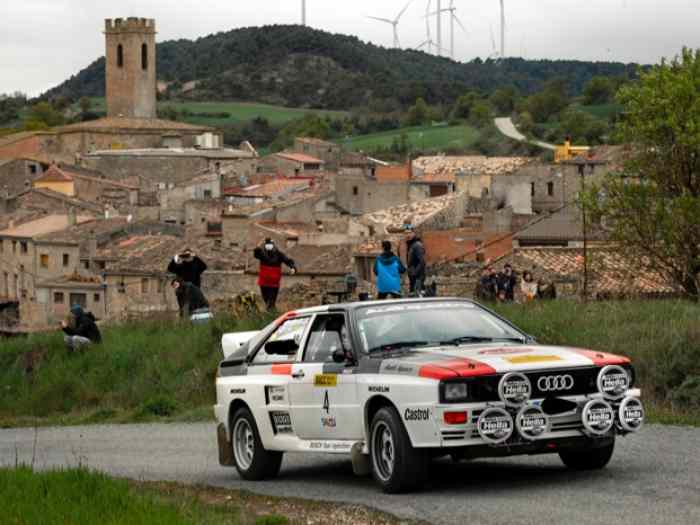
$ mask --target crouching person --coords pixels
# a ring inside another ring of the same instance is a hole
[[[102,342],[101,334],[96,324],[94,315],[90,312],[85,312],[81,306],[76,304],[71,307],[69,319],[62,321],[62,329],[65,334],[64,339],[66,346],[70,351],[79,350],[94,344],[98,344]]]
[[[171,285],[175,292],[178,303],[180,315],[181,319],[189,320],[195,323],[207,323],[212,317],[209,308],[209,303],[200,289],[191,283],[183,281],[180,277],[172,281]]]

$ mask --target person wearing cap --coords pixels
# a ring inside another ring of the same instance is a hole
[[[390,241],[384,240],[382,244],[383,253],[377,257],[374,267],[374,273],[377,277],[376,282],[378,297],[381,300],[390,297],[397,298],[401,296],[401,275],[406,273],[406,269],[402,262],[392,251],[392,246]]]
[[[274,310],[276,306],[276,302],[279,291],[281,281],[283,264],[290,268],[293,275],[297,272],[295,262],[278,249],[271,238],[266,238],[262,246],[255,247],[254,253],[254,257],[260,261],[260,267],[258,281],[262,296],[268,310]]]
[[[72,351],[81,349],[88,346],[101,343],[102,339],[100,331],[96,324],[94,315],[90,312],[85,312],[80,305],[76,304],[70,308],[70,317],[62,322],[62,329],[65,334],[64,339],[67,348]]]
[[[420,295],[423,289],[423,284],[426,277],[426,251],[423,243],[418,233],[413,226],[409,225],[406,228],[409,235],[407,242],[407,270],[410,286],[410,293],[413,295]]]
[[[192,284],[198,288],[201,288],[201,276],[207,269],[207,265],[197,256],[193,252],[190,248],[186,248],[182,253],[175,255],[168,266],[167,271],[175,275],[183,281]]]

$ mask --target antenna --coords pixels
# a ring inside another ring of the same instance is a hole
[[[393,25],[393,40],[395,48],[399,48],[400,44],[398,32],[398,24],[413,0],[409,0],[403,9],[402,9],[394,20],[379,17],[371,16],[367,16],[367,18],[386,23]]]
[[[301,0],[302,6],[302,25],[305,26],[307,25],[307,21],[306,12],[307,14],[306,7],[306,0]]]

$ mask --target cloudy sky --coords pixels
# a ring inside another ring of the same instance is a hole
[[[157,18],[159,41],[181,38],[190,39],[233,28],[278,23],[299,23],[301,16],[301,0],[27,0],[18,2],[2,0],[0,7],[0,93],[20,90],[34,95],[61,82],[103,54],[103,18],[133,16]],[[506,55],[530,58],[557,58],[654,63],[662,57],[676,55],[683,45],[700,48],[700,1],[694,0],[505,0],[507,22]],[[406,4],[406,0],[307,0],[309,26],[334,32],[352,34],[381,45],[392,45],[392,26],[366,19],[367,15],[394,18]],[[488,56],[493,52],[492,33],[499,38],[499,0],[454,0],[458,15],[468,30],[468,35],[458,28],[455,35],[456,58],[461,61]],[[425,15],[427,0],[413,0],[399,26],[402,47],[416,47],[426,39]],[[444,15],[444,46],[449,45],[449,17]],[[449,0],[442,0],[444,6],[449,6]]]

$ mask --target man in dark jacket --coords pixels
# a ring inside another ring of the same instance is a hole
[[[200,289],[193,284],[185,281],[179,278],[173,280],[171,284],[175,292],[179,307],[180,315],[182,319],[192,319],[192,316],[198,313],[203,314],[209,314],[209,304]]]
[[[258,281],[262,296],[268,310],[274,310],[276,306],[276,302],[281,281],[283,264],[287,266],[291,269],[292,274],[296,273],[296,266],[294,261],[288,257],[276,247],[272,239],[267,238],[262,246],[256,247],[254,251],[254,257],[260,261],[260,267]]]
[[[423,289],[423,284],[426,277],[426,250],[417,232],[410,225],[407,229],[409,232],[409,238],[407,242],[408,251],[407,252],[407,260],[408,274],[410,286],[410,293],[413,295],[420,295]]]
[[[183,281],[192,284],[198,288],[201,288],[201,275],[207,270],[207,266],[200,258],[195,255],[191,249],[187,248],[180,254],[175,255],[168,266],[167,271],[175,275]]]
[[[69,319],[62,322],[62,329],[65,334],[64,341],[68,349],[72,351],[81,349],[92,344],[99,344],[102,340],[101,334],[96,324],[94,315],[90,312],[85,312],[81,306],[77,304],[71,307],[71,314]]]
[[[511,302],[514,301],[514,293],[517,282],[517,279],[513,272],[512,266],[510,264],[506,264],[503,271],[497,275],[498,293],[499,297],[503,297],[505,301]]]
[[[378,299],[382,300],[390,296],[395,298],[401,296],[401,275],[406,273],[406,269],[401,261],[392,251],[392,247],[389,241],[382,241],[383,253],[377,257],[374,267],[374,272],[377,277],[376,283],[378,294]]]
[[[488,302],[495,301],[498,293],[498,286],[497,277],[494,269],[490,267],[484,268],[484,270],[478,284],[476,293],[477,299]]]

